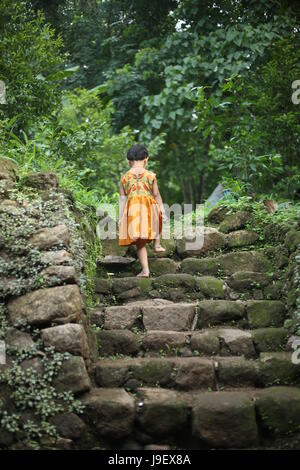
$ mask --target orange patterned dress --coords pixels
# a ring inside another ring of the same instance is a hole
[[[119,246],[135,244],[138,239],[144,239],[148,243],[159,235],[162,230],[162,214],[158,204],[153,195],[153,183],[156,177],[156,174],[145,169],[143,173],[136,175],[130,170],[125,173],[121,179],[127,199],[123,214],[121,219],[119,231]]]

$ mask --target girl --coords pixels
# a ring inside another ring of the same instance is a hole
[[[145,169],[148,159],[148,151],[143,145],[134,145],[129,150],[127,154],[127,159],[130,169],[121,177],[120,186],[119,211],[119,246],[127,246],[135,243],[137,247],[137,254],[143,270],[136,277],[150,277],[146,245],[154,239],[154,252],[162,252],[166,250],[160,245],[162,226],[162,222],[166,222],[167,218],[158,187],[155,173],[149,171]]]

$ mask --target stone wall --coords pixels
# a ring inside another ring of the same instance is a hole
[[[78,394],[90,389],[91,385],[88,373],[93,345],[89,331],[84,299],[85,285],[84,268],[86,253],[84,237],[80,225],[80,219],[76,215],[71,195],[60,190],[57,175],[49,173],[30,174],[20,182],[14,163],[7,159],[0,159],[0,339],[6,343],[6,364],[1,364],[0,399],[0,448],[17,448],[46,447],[67,448],[70,443],[61,427],[73,424],[75,434],[82,433],[85,427],[80,418],[81,404],[75,399]],[[59,433],[56,437],[54,427]]]

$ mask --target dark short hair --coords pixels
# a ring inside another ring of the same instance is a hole
[[[134,161],[143,160],[149,156],[148,153],[148,152],[145,146],[138,144],[131,146],[127,153],[127,159],[130,161]]]

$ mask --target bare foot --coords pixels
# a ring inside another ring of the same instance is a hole
[[[142,270],[141,273],[140,273],[135,277],[142,278],[140,277],[145,278],[149,278],[150,276],[150,271],[146,271]]]
[[[158,246],[154,246],[154,251],[157,252],[164,252],[167,250],[160,245],[156,245]]]

